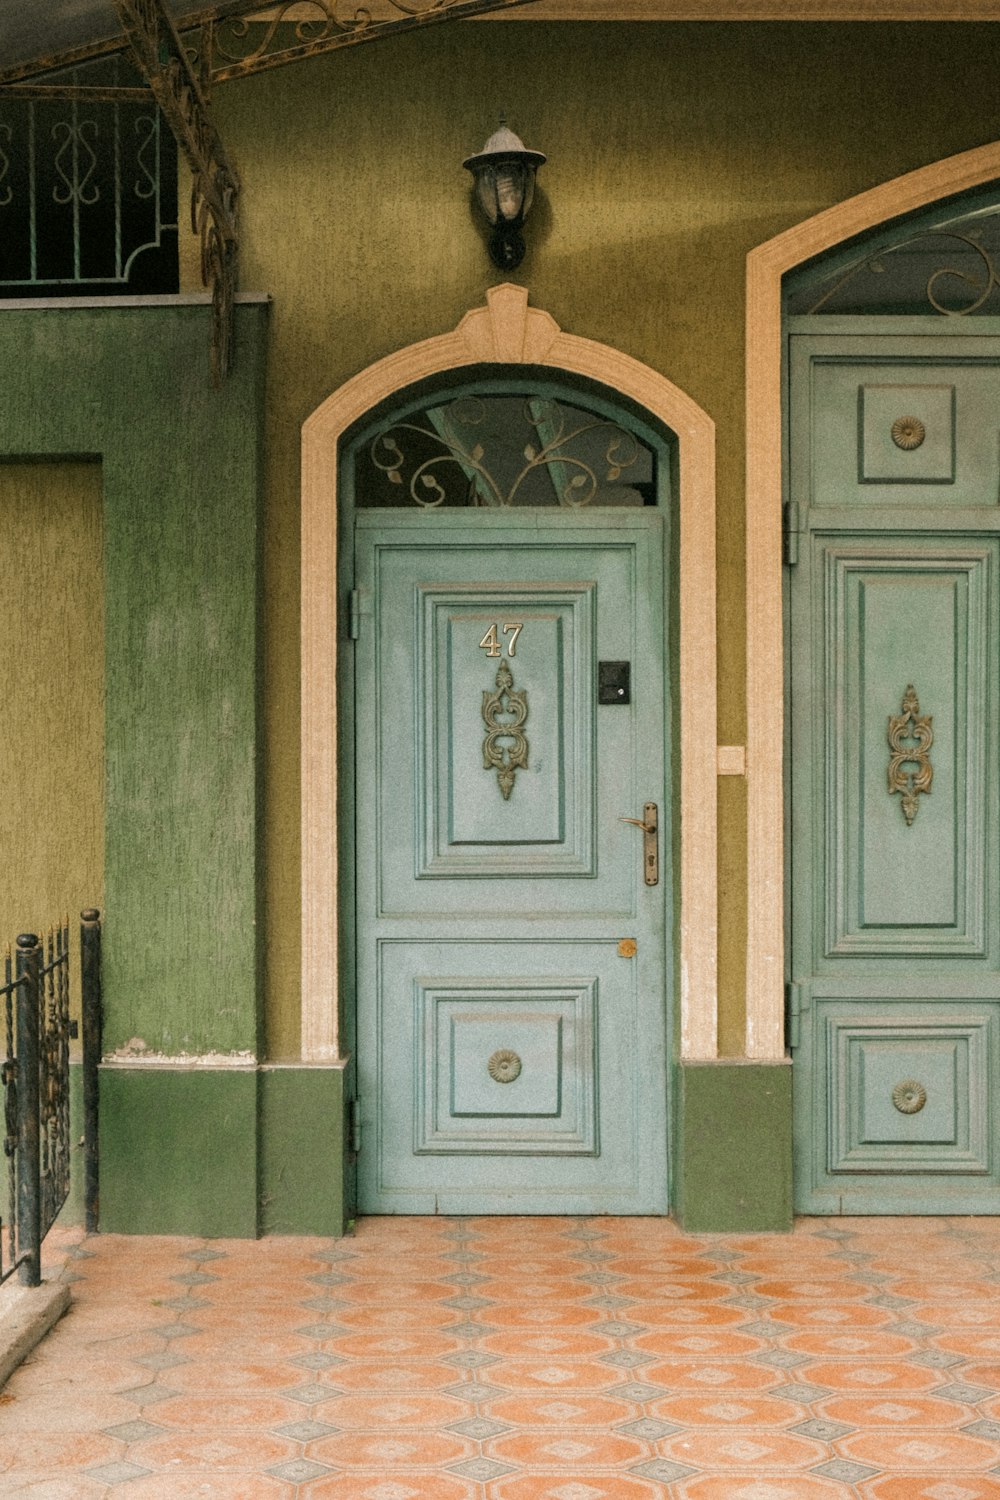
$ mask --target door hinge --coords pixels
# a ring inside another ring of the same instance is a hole
[[[360,623],[363,618],[370,617],[372,612],[370,601],[365,590],[355,588],[350,590],[348,601],[348,635],[351,640],[358,640],[360,632]]]
[[[783,557],[785,564],[792,566],[797,565],[799,558],[800,514],[799,502],[795,501],[787,501],[783,507]]]
[[[790,1051],[798,1047],[800,1040],[800,1017],[803,1006],[802,997],[802,987],[799,982],[787,981],[785,987],[786,1011],[786,1045]]]
[[[354,1154],[359,1154],[361,1147],[361,1111],[359,1098],[355,1097],[350,1101],[349,1108],[350,1148]]]

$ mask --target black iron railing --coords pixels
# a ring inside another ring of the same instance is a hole
[[[68,920],[51,930],[44,942],[31,933],[18,936],[13,961],[9,951],[4,962],[4,983],[0,988],[4,1009],[4,1058],[0,1071],[4,1100],[4,1152],[7,1158],[6,1213],[0,1224],[0,1283],[17,1271],[22,1284],[36,1287],[41,1281],[40,1259],[42,1242],[64,1204],[70,1190],[70,1039],[76,1035],[76,1023],[70,1020],[70,949]],[[100,920],[97,910],[84,910],[80,927],[83,1066],[85,1208],[88,1231],[97,1229],[97,1071],[101,1049]]]

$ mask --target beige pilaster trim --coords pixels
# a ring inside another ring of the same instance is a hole
[[[717,774],[721,776],[735,776],[742,777],[746,775],[746,748],[742,745],[718,745],[717,750]]]
[[[782,395],[781,285],[783,276],[798,265],[856,235],[944,198],[1000,179],[1000,144],[995,143],[950,157],[873,188],[808,219],[752,251],[747,260],[747,611],[748,911],[746,1055],[751,1058],[774,1059],[783,1056],[784,907],[783,894],[783,656],[781,600]]]
[[[377,362],[341,387],[304,423],[302,434],[302,1058],[309,1062],[333,1061],[338,1057],[336,698],[333,668],[337,639],[337,450],[340,437],[355,421],[393,393],[436,373],[489,363],[526,363],[585,376],[633,400],[676,433],[679,448],[681,869],[680,878],[681,1054],[690,1060],[715,1058],[717,1050],[717,905],[715,567],[715,446],[713,421],[688,396],[655,371],[619,351],[561,331],[550,315],[529,307],[526,289],[506,284],[488,290],[486,306],[467,313],[454,331],[407,347]]]

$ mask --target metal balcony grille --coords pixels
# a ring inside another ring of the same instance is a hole
[[[71,98],[20,99],[0,96],[0,297],[169,293],[178,291],[176,144],[155,103]],[[135,86],[141,82],[118,57],[48,76],[45,81],[72,87]]]

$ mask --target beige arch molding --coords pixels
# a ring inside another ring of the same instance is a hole
[[[716,1057],[717,1005],[715,494],[714,423],[690,398],[656,372],[617,350],[563,332],[548,314],[528,307],[527,290],[507,283],[488,290],[487,305],[465,314],[455,331],[411,345],[363,370],[327,399],[304,424],[302,444],[302,1058],[316,1063],[338,1061],[336,711],[334,673],[338,619],[336,580],[338,439],[356,420],[393,393],[436,373],[479,364],[524,363],[579,374],[628,396],[668,426],[678,437],[680,478],[680,706],[681,828],[680,927],[682,1055],[696,1060]]]
[[[768,1061],[784,1057],[783,767],[783,661],[781,591],[782,407],[781,278],[795,267],[855,235],[954,194],[1000,179],[1000,143],[993,143],[920,168],[823,211],[755,249],[747,259],[747,633],[748,913],[746,1055]]]

